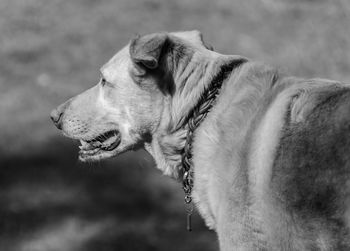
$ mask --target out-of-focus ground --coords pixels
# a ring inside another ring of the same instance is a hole
[[[185,230],[185,216],[181,186],[158,172],[149,156],[143,152],[125,154],[115,159],[93,164],[85,164],[77,162],[77,144],[61,136],[48,119],[50,110],[68,98],[95,84],[99,77],[98,68],[134,36],[151,32],[200,29],[208,43],[212,44],[217,51],[228,54],[239,54],[275,65],[297,76],[330,78],[350,83],[350,2],[346,0],[215,0],[161,0],[75,0],[1,0],[0,5],[0,209],[0,251],[44,251],[175,250],[197,250],[206,251],[218,249],[215,234],[205,228],[199,216],[194,219],[195,231],[189,234]]]

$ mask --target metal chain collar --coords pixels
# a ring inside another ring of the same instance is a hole
[[[185,193],[185,197],[184,199],[187,206],[187,230],[191,232],[191,216],[193,209],[191,192],[193,187],[193,180],[194,172],[192,166],[192,149],[193,135],[195,130],[201,123],[206,117],[208,113],[212,107],[215,100],[218,94],[223,82],[228,76],[232,72],[233,68],[243,62],[241,61],[233,61],[222,67],[221,70],[213,80],[211,84],[207,90],[206,90],[198,103],[191,112],[188,120],[187,125],[188,126],[186,140],[182,155],[182,168],[183,176],[182,180],[183,184],[183,189]]]

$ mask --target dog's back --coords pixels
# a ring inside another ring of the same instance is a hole
[[[281,76],[277,70],[258,63],[247,63],[232,75],[212,112],[199,131],[197,137],[197,145],[194,150],[198,157],[194,159],[201,168],[200,172],[206,172],[206,180],[197,172],[197,188],[198,196],[204,197],[203,191],[208,190],[208,200],[217,205],[217,210],[221,212],[214,223],[219,235],[222,250],[234,250],[239,247],[244,250],[350,250],[350,244],[348,240],[349,214],[347,206],[349,189],[350,123],[350,88],[343,84],[326,80],[305,80]],[[200,208],[202,214],[207,215],[206,208]],[[224,194],[221,191],[233,191]],[[217,197],[210,197],[211,192]]]
[[[350,89],[336,89],[323,92],[319,97],[304,121],[294,123],[287,117],[282,136],[274,164],[271,180],[271,186],[276,202],[290,216],[292,230],[301,240],[306,250],[350,250],[349,222],[350,212],[349,213],[350,157]]]

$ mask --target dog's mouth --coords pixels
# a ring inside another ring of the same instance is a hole
[[[110,130],[92,139],[86,140],[80,140],[81,145],[79,146],[80,150],[79,152],[80,158],[81,160],[89,159],[92,157],[97,156],[105,152],[109,152],[112,151],[117,148],[121,141],[121,135],[119,131],[115,130]]]

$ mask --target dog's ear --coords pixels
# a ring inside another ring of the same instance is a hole
[[[146,68],[145,70],[149,69],[152,70],[156,69],[159,65],[160,60],[163,48],[168,38],[167,34],[163,33],[158,33],[156,34],[152,34],[143,36],[139,36],[131,40],[129,50],[132,61],[137,65]]]
[[[203,45],[209,50],[214,51],[214,49],[212,45],[207,43],[207,42],[204,41],[203,36],[201,32],[197,31],[198,33],[198,35]]]
[[[204,41],[202,33],[198,30],[193,30],[189,31],[175,32],[171,33],[179,37],[196,44],[200,44],[207,48],[207,49],[212,51],[214,50],[213,46],[212,46]]]

